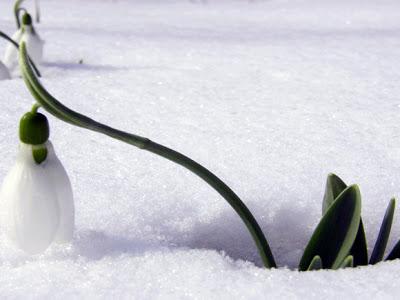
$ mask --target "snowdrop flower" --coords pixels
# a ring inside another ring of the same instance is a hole
[[[22,18],[22,26],[12,37],[13,40],[19,44],[22,42],[25,42],[27,47],[27,51],[30,57],[35,64],[38,65],[42,62],[44,41],[40,38],[33,26],[31,16],[27,13],[25,13]],[[12,73],[18,66],[18,49],[11,44],[7,46],[4,59],[5,64]]]
[[[47,119],[44,115],[37,112],[35,106],[32,111],[25,114],[22,118],[20,124],[20,139],[19,152],[15,164],[4,180],[0,193],[1,217],[6,234],[11,241],[19,248],[29,254],[36,254],[45,251],[53,241],[58,242],[67,242],[72,239],[74,227],[74,206],[71,185],[65,170],[55,153],[52,144],[48,139],[49,135],[49,128]]]
[[[0,61],[0,80],[10,79],[11,77],[10,73],[7,67]]]

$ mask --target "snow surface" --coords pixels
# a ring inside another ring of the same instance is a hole
[[[89,131],[67,125],[51,117],[52,141],[71,178],[76,202],[76,237],[70,247],[53,247],[40,256],[28,256],[15,249],[0,234],[0,298],[6,298],[201,299],[252,299],[273,298],[342,299],[397,298],[400,291],[400,262],[396,261],[358,269],[301,273],[293,271],[310,236],[319,219],[326,175],[333,171],[349,183],[359,183],[363,197],[363,216],[371,252],[389,198],[400,195],[400,2],[396,0],[371,1],[353,0],[300,0],[242,1],[236,0],[180,1],[42,0],[42,23],[36,27],[45,41],[45,64],[41,67],[46,87],[68,106],[115,127],[148,137],[190,156],[220,176],[248,205],[264,230],[281,269],[269,270],[262,269],[254,244],[240,220],[222,198],[202,181],[177,165],[145,152]],[[2,104],[0,141],[0,175],[1,181],[13,164],[17,153],[17,124],[20,116],[30,108],[32,99],[20,78],[0,82]],[[0,1],[0,28],[11,35],[15,29],[11,1]],[[400,238],[400,222],[397,213],[388,249]],[[1,42],[0,50],[3,54],[6,44]]]

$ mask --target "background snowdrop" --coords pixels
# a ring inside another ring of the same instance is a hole
[[[19,44],[23,41],[26,42],[28,52],[31,59],[37,66],[42,62],[44,41],[40,37],[33,26],[31,16],[27,13],[25,13],[22,18],[22,25],[12,37],[13,40]],[[10,44],[6,49],[4,59],[4,63],[12,73],[18,66],[18,49]]]

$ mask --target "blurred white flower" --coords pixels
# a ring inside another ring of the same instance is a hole
[[[10,79],[11,77],[10,73],[7,67],[0,61],[0,80]]]
[[[0,193],[0,220],[7,236],[19,248],[29,254],[36,254],[44,251],[54,242],[67,242],[72,239],[74,228],[74,205],[71,185],[67,173],[55,153],[52,143],[48,139],[48,127],[47,120],[44,115],[35,113],[28,113],[21,119],[20,128],[20,144],[16,162],[4,180]],[[30,140],[32,144],[24,143]]]
[[[20,29],[11,37],[17,43],[25,42],[27,47],[27,51],[34,64],[37,65],[41,64],[43,55],[43,48],[44,42],[37,33],[32,24],[32,20],[29,14],[25,13],[22,18],[22,25]],[[4,63],[12,73],[18,66],[18,49],[10,43],[6,49],[4,59]]]

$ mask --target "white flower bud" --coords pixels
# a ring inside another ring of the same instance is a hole
[[[43,52],[43,48],[44,42],[33,28],[32,25],[24,25],[11,37],[15,42],[19,44],[22,42],[26,43],[28,55],[37,66],[42,63]],[[12,72],[17,69],[18,65],[18,49],[13,45],[10,42],[7,46],[4,58],[4,63],[8,68]]]
[[[51,144],[48,140],[44,145],[48,152],[46,159],[38,165],[33,158],[32,147],[39,147],[21,143],[16,163],[4,180],[0,193],[1,221],[7,235],[15,244],[19,248],[29,254],[36,254],[45,251],[53,241],[67,241],[72,238],[74,226],[74,207],[71,186],[64,168],[56,156]]]

